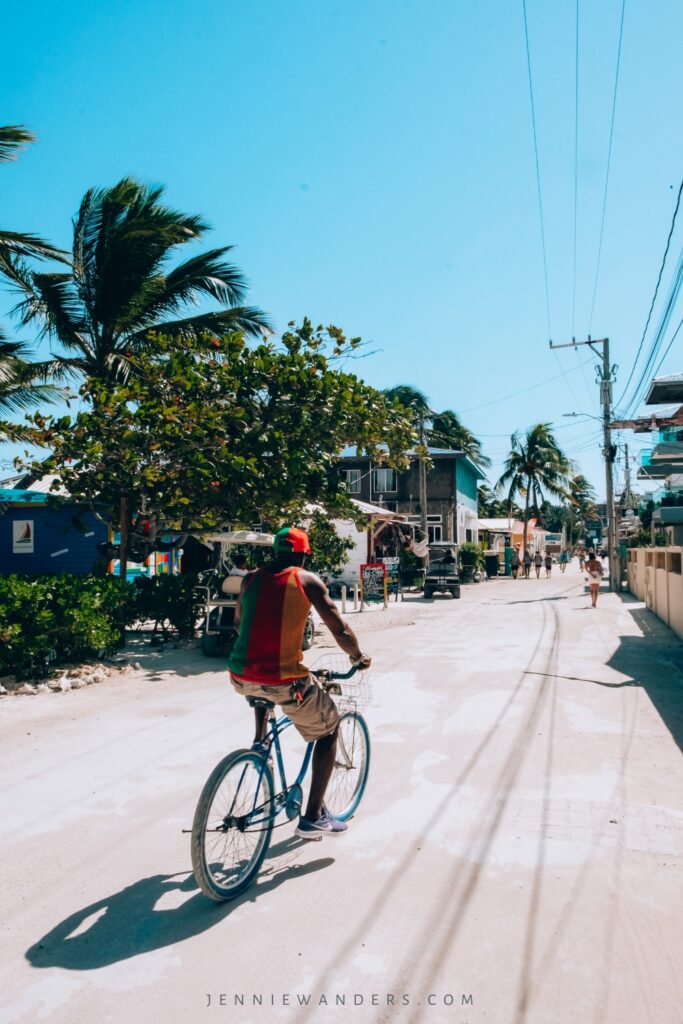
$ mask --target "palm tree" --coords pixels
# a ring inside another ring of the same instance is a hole
[[[192,256],[169,270],[168,263],[176,248],[201,238],[209,226],[199,217],[175,211],[162,203],[163,188],[142,185],[127,177],[111,188],[89,190],[82,200],[73,231],[72,269],[65,273],[33,273],[19,260],[12,261],[13,281],[27,296],[14,310],[22,326],[37,322],[40,333],[58,341],[65,352],[55,358],[66,373],[90,375],[109,382],[126,379],[134,353],[148,343],[151,330],[179,337],[240,330],[252,337],[270,333],[270,325],[262,310],[242,305],[247,286],[241,272],[224,258],[231,245]],[[224,306],[219,310],[186,316],[187,308],[210,296]]]
[[[495,493],[487,483],[479,483],[477,490],[477,500],[479,515],[483,518],[505,518],[512,517],[522,519],[522,511],[517,504],[513,503],[512,506],[507,502],[497,499]]]
[[[481,441],[467,428],[463,425],[458,416],[453,410],[448,409],[441,412],[432,414],[432,423],[430,433],[430,440],[433,445],[462,451],[480,468],[491,466],[491,460],[483,454]]]
[[[505,462],[505,468],[496,485],[497,492],[507,489],[507,502],[510,507],[518,495],[525,495],[524,513],[523,550],[527,550],[528,523],[530,506],[540,507],[544,499],[544,491],[558,497],[567,497],[566,490],[571,464],[559,447],[548,423],[534,425],[522,438],[517,431],[511,436],[511,450]]]
[[[19,257],[33,257],[57,259],[63,262],[65,254],[36,235],[16,232],[0,229],[0,272],[9,271],[10,276],[13,276],[12,262]],[[25,145],[35,141],[35,135],[21,125],[0,126],[0,163],[9,162],[17,158],[18,154]]]
[[[456,412],[449,409],[439,412],[432,410],[427,397],[423,392],[410,385],[403,384],[383,390],[384,395],[391,401],[396,400],[412,413],[416,427],[424,431],[425,443],[444,448],[463,451],[481,468],[491,465],[490,459],[482,453],[482,444],[471,431],[462,424]]]
[[[599,518],[595,503],[596,493],[589,481],[581,474],[575,474],[570,478],[568,491],[569,507],[569,539],[573,544],[575,529],[579,526],[585,527],[587,521]]]
[[[403,407],[411,412],[416,426],[420,423],[430,419],[433,414],[427,396],[421,391],[411,385],[401,384],[383,390],[383,394],[391,402],[398,401]]]
[[[39,404],[52,401],[57,397],[63,394],[62,390],[50,382],[52,364],[30,362],[26,359],[29,355],[29,349],[21,343],[8,340],[0,328],[0,417],[26,411]],[[0,420],[0,441],[9,440],[18,441],[32,439],[33,435],[26,428]]]

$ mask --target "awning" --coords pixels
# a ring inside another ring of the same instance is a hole
[[[407,522],[407,516],[357,499],[351,499],[354,505],[358,507],[361,512],[371,518],[387,521]]]
[[[653,405],[662,404],[666,402],[678,402],[683,401],[683,372],[663,376],[652,380],[645,401],[644,405]]]
[[[26,489],[0,488],[0,503],[7,504],[24,504],[29,503],[46,505],[47,494],[34,491]]]

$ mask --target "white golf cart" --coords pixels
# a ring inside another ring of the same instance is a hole
[[[237,546],[272,547],[274,538],[272,534],[246,530],[238,530],[220,533],[202,538],[203,543],[221,545],[217,566],[200,576],[201,582],[196,588],[196,592],[204,608],[204,625],[200,643],[203,654],[208,657],[227,656],[235,639],[234,616],[243,576],[234,570],[231,549]],[[312,646],[314,627],[310,614],[306,624],[302,647],[305,651]]]

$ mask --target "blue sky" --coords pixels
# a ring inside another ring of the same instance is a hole
[[[545,419],[557,424],[558,436],[600,492],[605,492],[595,421],[563,419],[562,412],[596,413],[597,389],[588,351],[549,352],[521,0],[426,2],[374,0],[336,2],[188,0],[66,0],[4,8],[0,60],[1,123],[25,123],[39,134],[39,143],[1,171],[0,218],[4,226],[37,232],[68,247],[71,219],[86,187],[112,184],[125,174],[166,184],[169,203],[204,215],[214,228],[205,246],[235,243],[235,258],[251,282],[250,300],[268,311],[279,327],[304,316],[339,326],[372,342],[357,370],[377,387],[409,382],[425,390],[435,408],[452,407],[483,440],[498,473],[511,431]],[[591,334],[609,336],[622,390],[645,322],[683,169],[681,120],[683,7],[677,0],[627,0],[601,271]],[[575,1],[527,0],[546,238],[552,338],[558,342],[572,338]],[[622,0],[580,1],[576,335],[584,338],[589,328]],[[661,372],[681,369],[681,345],[674,346]],[[680,224],[670,246],[672,265],[683,243]],[[10,308],[11,297],[0,294],[0,312]],[[645,443],[626,434],[633,450]],[[666,266],[662,296],[672,275]]]

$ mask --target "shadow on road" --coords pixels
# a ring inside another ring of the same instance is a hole
[[[628,611],[640,629],[640,635],[622,635],[618,648],[607,664],[613,669],[630,678],[621,683],[611,684],[602,682],[598,685],[615,687],[639,686],[644,689],[678,746],[683,752],[683,645],[669,629],[649,611],[641,607],[629,607]],[[625,605],[639,603],[629,595],[620,595]]]
[[[241,906],[268,894],[284,883],[326,868],[334,864],[334,858],[325,857],[302,864],[291,863],[294,857],[306,843],[291,837],[272,848],[257,882],[241,896],[228,903],[213,903],[198,891],[194,877],[184,872],[175,874],[159,874],[144,878],[125,888],[70,915],[33,945],[24,955],[35,968],[58,967],[78,971],[93,970],[171,945],[201,933],[228,917]],[[163,896],[177,897],[185,893],[195,893],[173,909],[156,909],[156,905]],[[284,866],[279,868],[272,863],[275,856],[288,855]]]

